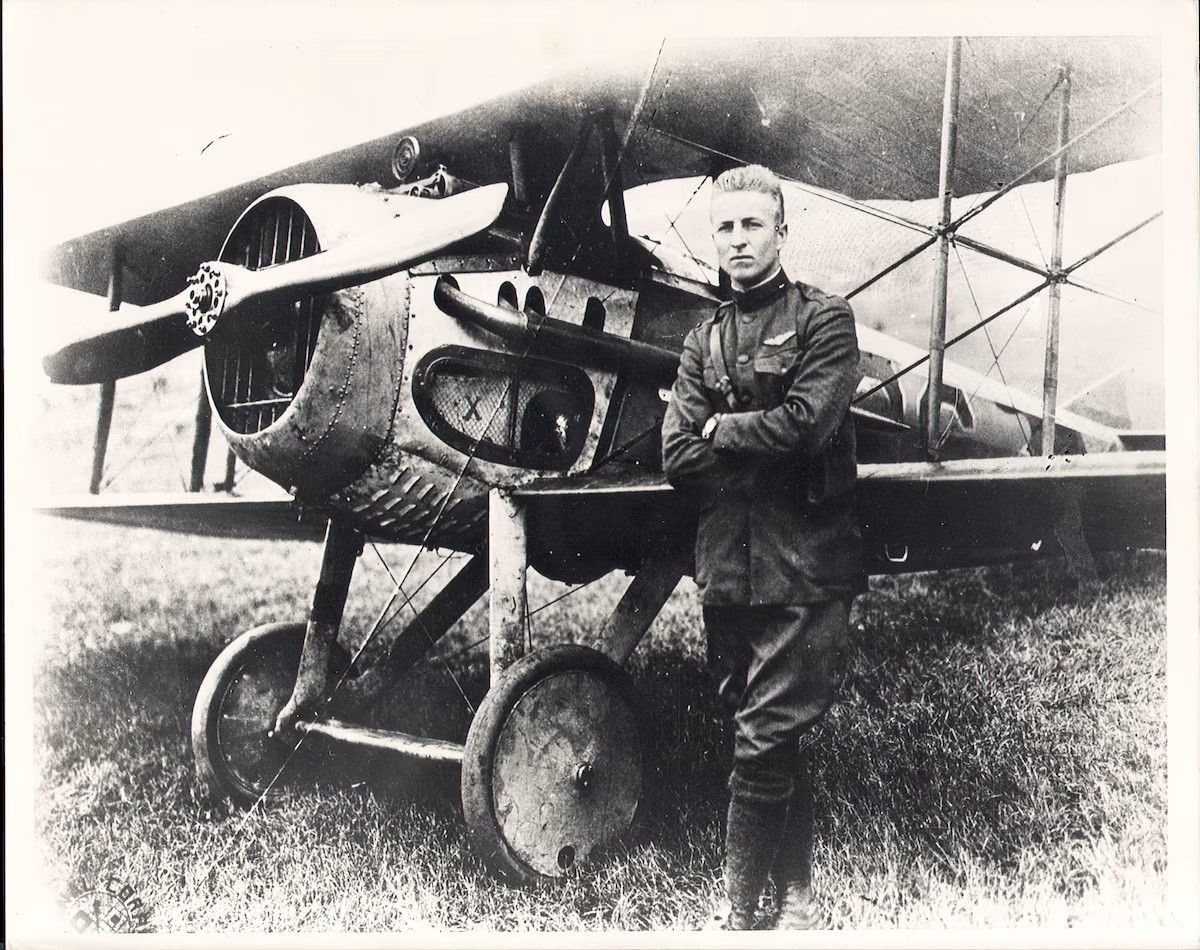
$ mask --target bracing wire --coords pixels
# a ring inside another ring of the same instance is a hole
[[[970,398],[973,399],[991,371],[993,367],[997,370],[1009,399],[1010,404],[1015,406],[1015,398],[1005,376],[1000,362],[1000,358],[1031,308],[1031,303],[1021,315],[1001,350],[997,352],[987,327],[982,328],[993,357],[992,365],[984,375]],[[958,248],[955,243],[954,251],[969,292],[977,316],[982,319],[982,313],[966,267]],[[1022,412],[1017,412],[1016,416],[1028,452],[1032,455],[1032,434],[1026,427]],[[941,448],[949,436],[951,425],[947,427],[938,440],[937,447]]]
[[[948,349],[1027,300],[1034,296],[1051,283],[1050,279],[1046,279],[990,315],[977,322],[956,336],[946,341],[944,349]],[[868,398],[891,383],[928,362],[930,355],[926,353],[914,361],[863,393],[856,396],[851,404],[856,404]]]
[[[108,487],[137,460],[141,457],[150,446],[156,442],[177,423],[180,417],[191,408],[193,402],[189,402],[183,405],[148,439],[128,458],[103,481],[100,487],[102,491]]]
[[[1031,126],[1053,94],[1062,83],[1065,77],[1064,73],[1060,72],[1057,78],[1030,117],[1026,120],[1018,131],[1017,136],[1018,145],[1024,133]]]
[[[453,556],[449,553],[411,596],[406,593],[400,583],[396,581],[393,573],[377,544],[372,542],[371,546],[380,562],[395,585],[395,589],[404,600],[406,605],[412,612],[426,638],[432,647],[435,640],[421,619],[412,599],[430,578]],[[475,709],[458,679],[449,665],[443,664],[445,671],[449,676],[468,709],[474,715]],[[355,657],[363,651],[361,646]],[[364,648],[369,639],[364,638]],[[371,636],[375,635],[373,630]]]
[[[702,260],[693,253],[682,233],[677,226],[677,222],[687,210],[710,177],[706,175],[702,177],[697,185],[676,215],[668,219],[669,229],[675,233],[682,244],[689,259],[705,268],[713,266],[708,262]]]
[[[818,188],[786,174],[778,174],[777,177],[792,184],[802,191],[836,204],[858,211],[886,222],[928,234],[935,229],[902,216],[831,191]],[[665,130],[649,126],[649,131],[711,156],[743,164],[748,164],[745,159],[713,147],[702,144]]]
[[[1019,189],[1016,193],[1021,205],[1026,220],[1028,224],[1044,268],[1048,269],[1050,265],[1040,242],[1037,231],[1031,217],[1023,194]]]
[[[677,222],[685,213],[711,176],[705,175],[700,180],[680,209],[673,217],[669,218],[669,225],[673,230]]]
[[[560,595],[532,610],[527,611],[526,620],[531,622],[533,617],[540,612],[582,591],[597,582],[597,578],[574,587]],[[484,635],[450,653],[438,658],[448,662],[465,655],[488,640],[488,635]]]
[[[1068,275],[1160,218],[1162,214],[1161,210],[1152,214],[1080,258],[1063,270]],[[1044,275],[1045,279],[1038,285],[989,317],[972,326],[946,344],[947,348],[1042,290],[1051,283],[1051,277]],[[927,354],[916,361],[905,367],[865,393],[855,398],[854,403],[862,401],[926,362],[929,358]],[[1067,284],[1149,312],[1159,312],[1152,308],[1099,289],[1089,287],[1068,278]]]

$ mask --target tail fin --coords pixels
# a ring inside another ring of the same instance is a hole
[[[1063,408],[1116,429],[1121,447],[1126,450],[1164,450],[1166,440],[1162,421],[1164,394],[1160,379],[1137,364],[1129,364],[1099,379],[1077,394]]]

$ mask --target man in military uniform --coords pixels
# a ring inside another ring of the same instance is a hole
[[[700,511],[696,547],[696,580],[701,592],[709,662],[722,700],[734,714],[735,736],[724,875],[728,904],[719,914],[721,927],[750,930],[769,875],[774,880],[780,914],[774,926],[787,929],[819,926],[820,914],[810,886],[814,786],[804,741],[834,700],[846,660],[850,601],[865,588],[858,527],[852,499],[856,470],[854,428],[849,408],[859,380],[855,318],[846,300],[789,280],[779,262],[787,235],[781,187],[775,175],[761,165],[730,169],[715,180],[711,209],[715,245],[734,297],[688,334],[663,427],[663,467],[672,485],[695,495]]]

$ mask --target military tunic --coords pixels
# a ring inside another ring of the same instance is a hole
[[[678,488],[695,493],[700,509],[696,546],[696,577],[705,606],[802,605],[852,597],[866,589],[859,530],[852,502],[856,466],[853,421],[848,409],[859,380],[857,341],[853,314],[846,300],[790,280],[781,270],[776,277],[719,306],[713,317],[689,332],[663,426],[663,462],[668,480]],[[725,365],[738,405],[732,410],[722,389],[720,370],[709,348],[712,324],[719,325]],[[705,423],[715,412],[724,414],[710,443],[699,435]]]

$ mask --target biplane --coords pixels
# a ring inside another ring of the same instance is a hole
[[[267,798],[298,744],[323,739],[460,765],[464,816],[485,864],[514,882],[564,875],[627,833],[646,793],[634,686],[622,667],[692,563],[695,512],[662,478],[659,431],[685,332],[710,313],[727,289],[666,243],[631,231],[628,203],[639,187],[689,177],[702,181],[739,162],[763,162],[787,180],[789,193],[836,204],[912,236],[897,258],[844,286],[823,286],[856,305],[921,254],[930,258],[928,348],[859,318],[862,381],[852,408],[860,446],[858,506],[872,574],[933,570],[1065,555],[1084,570],[1091,552],[1165,546],[1165,438],[1125,417],[1059,404],[1059,316],[1066,287],[1105,297],[1079,270],[1153,223],[1159,213],[1105,235],[1073,261],[1062,250],[1068,177],[1155,154],[1160,133],[1157,53],[1141,39],[990,38],[825,40],[667,41],[639,67],[575,73],[64,242],[50,254],[50,280],[110,300],[112,318],[45,357],[54,383],[102,386],[99,428],[108,431],[114,383],[203,346],[205,384],[197,417],[192,492],[168,496],[82,496],[45,507],[54,515],[224,536],[325,540],[321,567],[307,620],[258,626],[233,640],[214,662],[196,698],[191,735],[199,774],[214,789],[246,805]],[[488,595],[490,687],[462,744],[367,726],[330,709],[355,709],[419,659],[484,595]],[[467,553],[466,563],[395,635],[382,660],[368,669],[343,647],[342,613],[356,560],[371,539]],[[623,569],[633,577],[591,647],[575,644],[525,651],[526,571],[577,584]],[[1027,393],[954,360],[955,347],[1034,297],[1047,301],[1042,393]],[[1042,263],[981,239],[965,225],[1035,181],[1054,188],[1053,248]],[[1018,296],[948,334],[950,256],[964,250],[1030,277]],[[204,489],[205,453],[215,425],[239,461],[284,488],[290,497],[265,500]],[[923,200],[933,217],[903,213]]]

